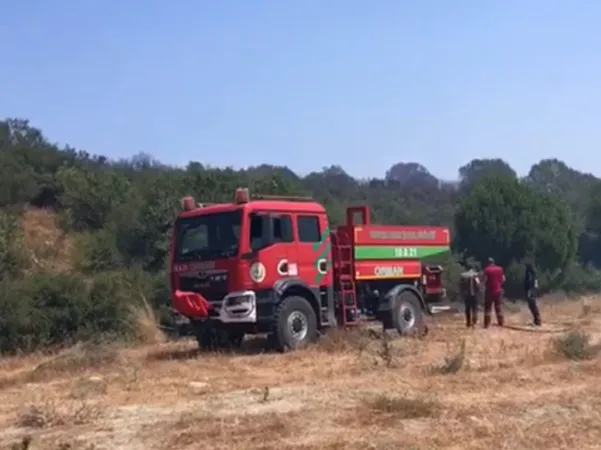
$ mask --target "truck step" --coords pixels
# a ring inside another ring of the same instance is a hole
[[[451,304],[440,304],[438,305],[430,305],[430,310],[432,314],[455,313],[459,312],[458,308],[455,306]]]
[[[328,308],[323,306],[320,309],[321,322],[323,326],[329,326],[331,325],[328,317]]]

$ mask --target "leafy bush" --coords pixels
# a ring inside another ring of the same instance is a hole
[[[18,216],[0,211],[0,279],[16,276],[26,263],[26,259],[23,250],[23,239],[19,223]]]
[[[133,325],[130,321],[131,304],[141,303],[140,291],[123,273],[109,272],[96,275],[92,280],[76,274],[35,274],[25,279],[0,282],[0,352],[13,352],[17,350],[30,351],[41,347],[95,338],[102,336],[131,337],[134,332]]]
[[[560,287],[567,292],[578,293],[597,292],[601,292],[601,270],[595,268],[592,264],[588,264],[585,266],[572,262],[568,267],[563,281]]]
[[[86,274],[91,274],[104,271],[111,271],[122,267],[122,256],[117,246],[115,235],[107,230],[102,230],[95,232],[87,232],[80,235],[77,240],[77,244],[78,252],[75,257],[74,265],[77,270]]]

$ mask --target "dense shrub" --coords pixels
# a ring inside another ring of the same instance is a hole
[[[18,217],[17,215],[0,211],[0,279],[18,276],[19,271],[26,265],[26,260],[23,247],[23,237],[20,228]]]

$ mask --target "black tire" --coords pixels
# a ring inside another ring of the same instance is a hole
[[[270,334],[270,343],[274,350],[281,351],[294,350],[306,347],[310,343],[316,341],[318,337],[317,320],[315,312],[310,304],[305,298],[297,296],[291,296],[285,298],[276,308],[273,320],[273,328]]]
[[[206,351],[214,351],[230,349],[236,349],[240,347],[244,339],[244,333],[237,330],[228,330],[224,328],[219,328],[207,323],[199,323],[195,325],[195,336],[200,349]]]
[[[424,313],[420,299],[413,291],[405,290],[395,299],[392,311],[392,321],[394,327],[400,335],[424,334],[426,327]]]

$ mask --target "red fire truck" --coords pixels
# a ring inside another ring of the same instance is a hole
[[[423,226],[387,226],[371,224],[369,206],[348,207],[345,224],[331,229],[324,206],[305,197],[249,196],[248,189],[238,188],[233,203],[205,205],[197,204],[193,197],[182,198],[182,210],[174,223],[170,259],[171,292],[173,308],[192,322],[199,345],[204,348],[240,345],[246,334],[267,333],[273,346],[280,350],[299,348],[317,339],[320,330],[330,327],[348,327],[370,320],[379,320],[386,329],[395,329],[403,335],[425,330],[425,315],[432,314],[432,305],[445,298],[441,266],[424,264],[451,249],[449,230],[443,227]]]

